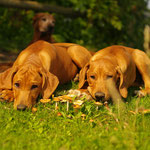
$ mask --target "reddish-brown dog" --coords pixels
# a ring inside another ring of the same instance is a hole
[[[20,53],[16,60],[11,68],[0,74],[0,89],[3,90],[7,97],[14,95],[14,108],[19,110],[23,110],[27,108],[31,108],[36,102],[37,97],[41,93],[43,98],[49,98],[55,90],[59,83],[65,83],[71,80],[77,73],[79,68],[83,67],[89,60],[91,58],[91,54],[83,47],[75,44],[59,43],[56,45],[51,44],[47,42],[41,40],[32,44]],[[12,100],[12,97],[9,98]],[[12,91],[12,95],[10,91]]]
[[[31,44],[39,40],[43,40],[51,43],[54,43],[54,39],[52,38],[52,34],[54,30],[55,22],[55,20],[53,16],[47,13],[37,13],[33,18],[33,23],[34,33],[32,41],[29,43]],[[0,63],[0,72],[2,72],[9,68],[13,65],[13,62],[9,63]]]
[[[80,72],[79,79],[79,88],[83,88],[86,82],[86,85],[87,89],[94,99],[101,100],[107,100],[110,98],[110,94],[107,85],[107,79],[111,79],[115,82],[119,92],[122,97],[126,98],[128,94],[128,90],[127,89],[134,84],[135,84],[136,79],[138,78],[144,81],[145,89],[138,91],[139,96],[145,96],[146,94],[150,94],[150,60],[146,54],[144,52],[137,49],[130,48],[122,46],[110,46],[99,51],[95,54]]]
[[[47,13],[38,13],[34,16],[33,20],[33,24],[34,32],[33,39],[30,44],[31,44],[39,40],[43,40],[51,43],[54,43],[54,39],[52,38],[52,34],[54,30],[55,22],[55,20],[53,16]]]

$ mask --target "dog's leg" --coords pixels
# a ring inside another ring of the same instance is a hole
[[[88,63],[90,59],[92,56],[89,51],[85,48],[81,46],[77,45],[72,45],[74,46],[70,46],[67,50],[67,51],[71,58],[74,62],[79,68],[83,68],[84,67],[86,63]]]
[[[14,95],[12,90],[1,90],[0,93],[0,101],[5,101],[10,102],[14,101]]]
[[[140,73],[144,82],[145,88],[145,89],[139,91],[138,94],[140,96],[144,96],[148,94],[150,94],[150,60],[146,54],[144,52],[137,49],[136,49],[132,54],[134,62],[135,62],[136,66]]]

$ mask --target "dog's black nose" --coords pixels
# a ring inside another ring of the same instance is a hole
[[[103,100],[105,98],[105,94],[102,92],[96,92],[95,94],[95,98],[98,100]]]
[[[17,110],[21,110],[23,111],[28,107],[26,105],[20,104],[17,106]]]

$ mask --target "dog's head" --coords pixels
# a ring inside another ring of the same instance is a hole
[[[12,89],[14,94],[14,108],[19,110],[19,109],[23,110],[26,108],[31,108],[36,102],[37,98],[40,93],[42,94],[43,98],[49,98],[56,88],[59,82],[57,77],[44,69],[31,66],[21,66],[23,67],[17,66],[13,66],[13,67],[6,71],[0,74],[0,88],[3,89]]]
[[[109,58],[104,58],[94,61],[90,61],[90,63],[86,64],[84,68],[80,71],[79,78],[79,88],[82,88],[86,85],[89,92],[95,100],[107,100],[110,98],[110,94],[108,88],[106,80],[111,78],[115,82],[117,87],[118,87],[120,94],[124,97],[128,96],[127,95],[127,93],[126,89],[123,84],[123,74],[121,70],[117,65],[117,62],[114,61]]]
[[[33,23],[34,29],[40,32],[44,33],[48,32],[52,33],[54,29],[55,24],[55,20],[53,16],[47,13],[40,13],[36,14],[33,18]]]

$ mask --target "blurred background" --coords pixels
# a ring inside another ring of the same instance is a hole
[[[45,6],[51,6],[52,9],[48,11],[45,9],[46,12],[52,13],[55,17],[56,21],[55,28],[53,36],[57,42],[64,42],[77,43],[86,47],[91,50],[96,51],[107,46],[117,44],[131,47],[136,48],[143,50],[144,37],[143,33],[145,25],[148,25],[150,22],[148,5],[150,8],[150,4],[148,0],[37,0],[35,1]],[[21,3],[33,1],[19,0],[0,0],[0,51],[14,52],[18,52],[24,49],[30,42],[32,38],[33,34],[32,19],[36,12],[44,12],[43,9],[29,8],[25,5],[24,10],[22,7],[16,6],[17,8],[12,3],[16,1],[21,1]],[[9,1],[12,5],[8,4]]]

